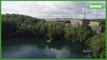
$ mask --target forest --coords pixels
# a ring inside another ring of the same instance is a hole
[[[90,27],[79,26],[75,27],[74,27],[71,25],[66,26],[66,23],[64,21],[60,21],[56,20],[57,21],[51,21],[43,19],[36,18],[24,15],[14,14],[2,14],[2,40],[7,39],[17,38],[28,37],[40,38],[44,38],[46,40],[54,41],[61,40],[68,41],[72,43],[77,43],[75,42],[82,43],[86,43],[89,47],[90,50],[92,50],[92,56],[94,56],[96,58],[105,58],[106,56],[106,49],[105,51],[106,46],[105,25],[105,20],[104,22],[100,22],[100,25],[102,29],[101,33],[97,34],[94,30],[93,32]],[[3,42],[5,42],[4,40]]]

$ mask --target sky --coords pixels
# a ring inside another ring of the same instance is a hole
[[[67,1],[63,2],[59,1],[54,2],[50,1],[45,2],[39,1],[7,1],[9,2],[5,1],[2,1],[2,8],[1,13],[4,14],[8,14],[6,13],[11,14],[21,14],[30,16],[38,18],[78,18],[82,19],[84,16],[84,11],[87,12],[86,14],[86,18],[89,19],[105,19],[106,13],[105,1],[86,1],[88,2],[84,1],[85,2],[81,1]],[[89,9],[88,6],[89,3],[102,3],[104,7],[101,9]],[[91,13],[88,13],[89,11]]]

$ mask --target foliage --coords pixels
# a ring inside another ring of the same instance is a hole
[[[64,28],[65,34],[64,35],[67,40],[73,40],[75,43],[75,41],[80,42],[82,42],[86,40],[90,37],[92,36],[92,31],[87,29],[88,28],[82,27],[84,26],[72,27],[73,26]]]
[[[47,28],[47,32],[48,30],[47,35],[48,37],[53,40],[53,39],[56,40],[54,39],[59,39],[59,41],[62,37],[63,39],[63,32],[64,24],[62,22],[50,21],[48,22],[46,22]]]
[[[34,24],[39,21],[39,19],[30,17],[29,16],[14,14],[5,14],[7,15],[2,15],[2,27],[3,25],[2,29],[3,33],[3,37],[10,37],[21,36],[25,37],[23,36],[29,35],[28,32],[31,33],[29,32]],[[26,33],[26,34],[25,35],[25,33]]]
[[[105,56],[106,52],[105,53],[106,49],[105,51],[106,45],[106,41],[105,32],[102,33],[98,35],[94,35],[90,40],[89,38],[88,43],[90,47],[90,48],[92,51],[92,55],[97,58],[105,58],[106,54]]]
[[[90,47],[90,48],[92,51],[92,55],[98,58],[104,58],[105,56],[105,32],[104,32],[105,30],[105,24],[103,24],[103,22],[99,25],[101,26],[103,30],[101,31],[104,33],[95,35],[94,35],[93,31],[90,28],[90,27],[79,26],[75,27],[70,25],[68,26],[65,25],[68,23],[70,24],[70,21],[47,21],[43,19],[39,19],[23,15],[13,14],[5,14],[7,15],[2,15],[2,34],[3,38],[8,38],[23,37],[31,37],[49,39],[53,41],[58,40],[70,41],[69,42],[69,43],[73,42],[82,43],[86,41],[88,41],[88,43]]]
[[[64,34],[65,39],[68,40],[75,41],[76,39],[76,32],[75,28],[71,27],[65,27],[64,30],[65,33]]]

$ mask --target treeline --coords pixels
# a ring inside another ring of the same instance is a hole
[[[90,46],[90,50],[91,49],[93,53],[92,55],[99,58],[100,57],[104,58],[105,56],[105,52],[102,51],[105,51],[105,40],[104,37],[105,39],[104,35],[105,36],[104,32],[98,35],[95,34],[95,32],[93,32],[89,26],[87,27],[80,26],[76,27],[70,26],[72,25],[66,26],[66,23],[62,21],[47,21],[43,19],[39,19],[23,15],[13,14],[4,14],[6,15],[2,15],[2,34],[3,38],[8,38],[23,37],[30,37],[41,38],[48,39],[52,41],[61,40],[66,40],[72,42],[86,42],[88,41],[87,45],[88,44]],[[99,48],[101,47],[97,45],[101,45],[102,48]],[[101,26],[103,26],[102,24]],[[103,39],[104,41],[102,41]]]
[[[15,14],[5,14],[7,15],[2,15],[2,31],[3,37],[5,37],[6,39],[6,37],[10,38],[18,36],[16,37],[20,36],[18,37],[24,36],[22,37],[27,36],[31,36],[32,35],[30,30],[34,27],[35,23],[40,22],[38,21],[42,21],[40,19],[34,18],[27,16]]]
[[[11,14],[5,14],[7,15],[3,15],[2,18],[2,27],[3,25],[2,29],[3,33],[3,37],[7,38],[22,37],[34,37],[43,38],[47,38],[51,40],[71,40],[75,42],[76,41],[80,42],[85,40],[92,36],[93,35],[91,29],[87,29],[87,28],[81,26],[75,27],[69,26],[65,26],[66,23],[59,21],[46,21],[42,19],[33,18],[28,16],[13,14],[9,15]]]

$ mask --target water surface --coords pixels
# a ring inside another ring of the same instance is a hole
[[[22,39],[17,38],[19,39],[13,39],[11,40],[12,42],[5,43],[3,44],[2,55],[3,58],[90,58],[90,56],[86,54],[83,54],[82,51],[81,45],[77,44],[74,44],[70,43],[70,44],[65,42],[61,42],[57,41],[57,42],[46,43],[45,41],[41,40],[37,41],[39,40],[33,38],[25,39],[20,38]]]

